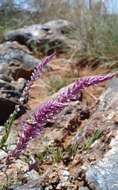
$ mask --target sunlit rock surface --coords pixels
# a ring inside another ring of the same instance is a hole
[[[117,129],[110,143],[109,148],[110,150],[107,151],[104,156],[103,159],[96,161],[96,163],[90,166],[86,173],[86,179],[89,185],[92,190],[117,190],[118,188],[118,134]],[[117,128],[118,126],[118,79],[113,79],[109,84],[109,86],[100,98],[99,110],[102,110],[103,114],[106,112],[108,112],[110,113],[107,118],[108,121],[111,125],[111,130],[113,126]],[[110,123],[110,120],[115,121],[112,123]]]

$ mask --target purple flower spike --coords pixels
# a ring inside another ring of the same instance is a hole
[[[80,79],[76,81],[70,85],[63,89],[59,91],[58,95],[53,99],[44,103],[35,111],[34,110],[33,119],[30,123],[26,122],[23,126],[23,130],[21,136],[20,136],[15,149],[8,154],[7,160],[8,162],[11,157],[18,158],[24,149],[26,149],[27,145],[30,140],[34,138],[39,134],[40,134],[42,129],[46,124],[49,120],[53,120],[57,114],[59,114],[63,109],[63,108],[67,106],[71,100],[73,98],[83,89],[87,87],[95,85],[106,80],[108,80],[112,79],[112,77],[116,76],[117,73],[112,73],[114,74],[109,74],[104,76],[102,75],[86,77]]]
[[[30,80],[28,80],[24,89],[22,93],[22,95],[20,99],[20,102],[23,103],[24,99],[26,99],[28,97],[29,93],[29,91],[35,80],[36,81],[38,79],[43,71],[44,67],[52,60],[55,55],[55,53],[52,54],[41,61],[42,62],[38,64],[34,70],[30,78]]]
[[[113,74],[102,75],[98,75],[94,76],[86,77],[81,78],[75,82],[71,84],[67,87],[64,89],[60,90],[60,92],[58,96],[58,101],[62,103],[66,101],[67,102],[74,98],[75,98],[75,97],[81,90],[87,88],[85,87],[93,86],[101,82],[104,82],[105,80],[109,80],[113,78],[113,77],[117,75],[117,73],[113,73]]]

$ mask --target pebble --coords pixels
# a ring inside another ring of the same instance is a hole
[[[40,177],[38,173],[39,172],[34,171],[36,170],[32,170],[28,172],[24,175],[28,178],[26,179],[30,181],[31,180],[39,180],[40,178]]]

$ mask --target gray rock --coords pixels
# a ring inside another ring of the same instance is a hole
[[[117,101],[115,100],[118,100],[118,78],[113,78],[109,83],[107,90],[100,96],[100,101],[99,105],[98,110],[102,111],[106,111],[112,107],[113,107],[115,101],[116,104]]]
[[[97,162],[96,165],[91,166],[88,170],[86,174],[86,178],[89,184],[89,185],[92,189],[99,190],[118,190],[118,134],[115,139],[111,142],[111,150],[106,153],[103,159]]]
[[[5,151],[1,150],[0,151],[0,160],[1,160],[7,156],[7,153]],[[1,167],[2,167],[2,166],[1,165]]]
[[[51,21],[44,24],[37,24],[12,31],[6,33],[5,36],[5,40],[8,41],[16,41],[27,46],[31,49],[32,49],[32,44],[38,44],[38,48],[40,45],[40,50],[42,50],[50,48],[50,49],[55,48],[59,49],[60,47],[58,46],[64,47],[62,46],[67,46],[67,39],[65,35],[64,34],[69,32],[71,30],[72,24],[69,22],[65,20],[53,20],[55,21]]]
[[[70,23],[70,22],[66,20],[63,20],[59,19],[61,20],[56,20],[50,21],[43,25],[46,27],[51,28],[54,30],[55,28],[55,30],[59,30],[60,32],[65,29],[65,30],[68,29],[69,30],[71,26],[72,28],[72,23]]]
[[[26,84],[26,80],[24,78],[20,78],[16,81],[12,81],[11,83],[19,92],[23,92],[22,91],[24,88]]]
[[[36,180],[40,179],[40,177],[38,173],[39,172],[34,171],[36,170],[32,170],[26,173],[26,176],[29,182],[31,180]]]
[[[32,71],[37,64],[40,63],[40,60],[35,58],[31,55],[31,52],[27,50],[27,48],[20,45],[16,42],[7,42],[0,45],[0,74],[4,74],[4,77],[8,77],[8,76],[15,79],[16,80],[21,77],[27,79],[30,77]]]
[[[86,172],[86,179],[89,185],[92,190],[118,190],[118,131],[116,131],[115,134],[115,136],[111,141],[110,145],[109,145],[111,149],[105,153],[103,159],[96,161],[96,163],[90,166],[89,167]],[[106,113],[106,116],[108,113],[108,118],[104,117],[104,119],[101,124],[102,125],[103,123],[109,125],[109,124],[112,126],[109,126],[111,130],[114,126],[115,128],[115,124],[112,120],[113,117],[112,114],[115,114],[115,116],[118,116],[118,79],[114,78],[109,84],[107,89],[106,90],[102,95],[100,98],[100,103],[96,112],[96,113],[100,111],[104,114]],[[107,122],[108,119],[108,124]]]

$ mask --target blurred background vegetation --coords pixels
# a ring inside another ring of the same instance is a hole
[[[79,49],[79,53],[83,55],[85,54],[89,55],[102,56],[117,57],[118,43],[118,13],[116,10],[118,5],[118,1],[112,0],[27,0],[0,0],[0,38],[2,39],[4,32],[14,29],[22,27],[28,25],[39,23],[44,23],[50,20],[59,19],[66,19],[72,22],[75,26],[77,30],[72,30],[72,32],[68,34],[70,38],[76,40],[78,45],[75,46],[75,51]]]

